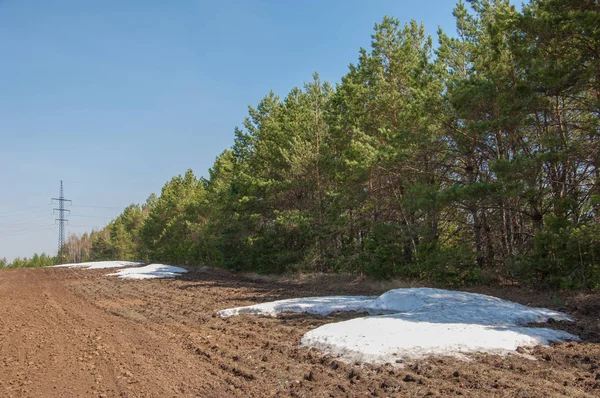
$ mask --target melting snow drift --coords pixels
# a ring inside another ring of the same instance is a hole
[[[69,264],[64,264],[52,266],[55,267],[77,268],[96,269],[114,268],[127,267],[138,267],[144,264],[140,262],[116,261],[101,261],[97,262],[89,262]]]
[[[142,279],[165,278],[172,278],[178,276],[179,274],[187,272],[187,270],[179,267],[161,264],[152,264],[141,267],[121,269],[114,273],[106,275],[109,276],[116,276],[123,279]]]
[[[122,268],[124,269],[117,270],[115,273],[107,274],[107,276],[118,276],[119,278],[132,279],[172,278],[182,273],[188,272],[184,269],[179,267],[161,264],[152,264],[144,266],[144,264],[140,262],[114,261],[102,261],[98,262],[90,262],[70,264],[64,264],[53,266],[56,267],[65,267],[69,268],[73,267],[78,268],[93,269]],[[124,268],[122,267],[134,267],[132,268]]]
[[[351,311],[368,312],[370,316],[324,325],[305,334],[301,340],[301,345],[317,348],[346,360],[377,363],[394,362],[399,359],[417,358],[432,355],[459,355],[467,353],[481,352],[498,353],[513,351],[520,346],[548,345],[551,341],[580,340],[577,336],[563,331],[544,328],[526,327],[528,323],[545,322],[549,319],[571,321],[570,317],[563,313],[543,308],[533,308],[487,295],[427,288],[393,289],[378,297],[360,296],[341,296],[298,298],[229,309],[218,312],[221,317],[244,314],[262,314],[274,316],[284,312],[303,312],[324,315],[340,311]]]
[[[299,313],[303,312],[320,315],[327,315],[334,312],[345,311],[350,311],[365,312],[369,306],[378,296],[331,296],[329,297],[314,297],[290,299],[264,303],[254,305],[223,310],[218,312],[218,316],[225,317],[247,314],[252,315],[265,315],[276,316],[280,313],[291,312]]]

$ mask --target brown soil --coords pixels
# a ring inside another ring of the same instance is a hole
[[[130,281],[104,277],[106,270],[49,269],[4,270],[0,272],[0,397],[252,397],[275,396],[316,397],[375,396],[384,397],[445,396],[552,397],[600,397],[600,294],[557,295],[514,288],[490,288],[472,290],[532,305],[542,305],[566,311],[578,318],[575,324],[555,323],[545,326],[562,328],[579,334],[585,342],[557,344],[553,347],[535,347],[510,356],[476,355],[466,362],[451,358],[432,358],[399,365],[374,366],[342,363],[317,351],[298,347],[299,340],[306,331],[329,322],[359,316],[355,314],[340,314],[330,317],[288,315],[277,318],[244,316],[222,319],[215,316],[215,311],[229,307],[298,296],[333,294],[380,294],[382,287],[349,278],[316,277],[292,280],[251,278],[214,270],[196,270],[177,280]]]

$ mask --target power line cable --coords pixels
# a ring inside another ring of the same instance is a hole
[[[45,217],[51,217],[55,215],[51,212],[46,212],[42,213],[36,213],[24,214],[17,217],[8,217],[0,218],[0,222],[7,222],[5,223],[19,221],[25,219],[35,219]]]
[[[52,221],[52,216],[45,216],[43,217],[31,218],[23,220],[18,221],[4,222],[0,222],[0,229],[6,228],[10,228],[16,226],[26,224],[37,224],[46,221]]]
[[[18,217],[22,215],[24,213],[30,213],[35,214],[40,213],[39,209],[45,209],[49,210],[49,206],[35,206],[37,207],[24,208],[7,212],[1,213],[0,212],[0,217]],[[38,209],[38,211],[33,211],[31,210]]]
[[[17,231],[22,229],[24,228],[28,228],[35,229],[33,228],[43,227],[47,225],[56,225],[57,224],[41,223],[36,224],[32,223],[23,223],[25,224],[16,225],[9,228],[4,228],[0,229],[0,233],[9,233],[13,231]]]
[[[72,207],[90,208],[99,209],[114,209],[118,210],[122,209],[120,207],[106,206],[101,206],[83,205],[72,205]]]
[[[114,217],[107,217],[95,216],[81,215],[75,214],[71,214],[71,217],[89,218],[92,219],[111,219]]]
[[[28,228],[0,233],[0,238],[10,237],[11,236],[26,233],[51,230],[55,228],[55,225],[45,225],[47,226],[43,226],[34,228]]]

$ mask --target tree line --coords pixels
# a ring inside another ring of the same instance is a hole
[[[43,267],[55,265],[57,258],[48,255],[44,253],[40,254],[35,253],[31,258],[23,258],[19,257],[10,262],[5,258],[0,258],[0,269],[5,268],[22,268]]]
[[[561,288],[600,288],[600,153],[599,140],[600,92],[600,6],[596,0],[533,0],[519,11],[506,0],[473,0],[455,5],[456,36],[438,30],[436,45],[417,21],[404,24],[389,16],[376,24],[369,49],[360,49],[358,59],[335,86],[322,81],[316,73],[311,80],[280,98],[271,91],[250,110],[242,125],[234,130],[234,144],[217,157],[206,178],[198,178],[190,170],[166,183],[159,196],[152,195],[143,205],[132,205],[102,230],[69,239],[62,250],[68,261],[115,259],[157,261],[191,265],[203,264],[236,270],[272,273],[293,271],[354,272],[385,278],[414,278],[452,285],[493,281],[514,281]]]

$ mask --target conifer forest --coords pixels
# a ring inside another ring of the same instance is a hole
[[[483,283],[519,283],[540,287],[574,289],[600,289],[600,7],[598,0],[532,0],[520,10],[505,0],[472,0],[455,6],[456,33],[440,31],[432,38],[418,21],[403,22],[387,16],[374,26],[370,47],[358,50],[358,57],[338,83],[324,82],[317,73],[282,97],[270,92],[248,109],[248,115],[233,131],[233,144],[219,155],[205,178],[188,171],[167,181],[159,195],[152,194],[144,204],[132,204],[100,231],[69,238],[62,250],[63,261],[136,260],[217,267],[238,271],[265,273],[304,272],[341,272],[369,275],[376,278],[406,278],[453,286]]]

